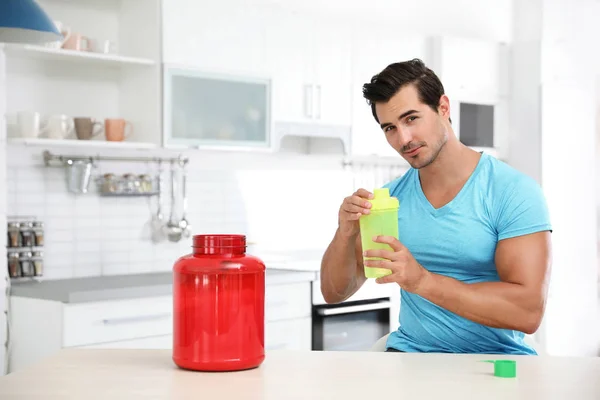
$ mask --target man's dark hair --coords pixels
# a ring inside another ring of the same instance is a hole
[[[441,96],[445,94],[443,85],[437,75],[430,69],[419,59],[412,59],[412,60],[390,64],[384,70],[372,77],[371,82],[363,85],[363,95],[371,107],[374,118],[379,124],[375,109],[375,102],[387,102],[403,87],[410,84],[414,84],[418,92],[420,101],[430,107],[437,112]]]

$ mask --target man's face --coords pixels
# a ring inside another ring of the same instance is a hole
[[[444,124],[444,120],[449,112],[447,99],[444,95],[440,103],[440,114],[420,101],[416,87],[411,84],[403,87],[386,103],[376,103],[375,110],[382,129],[389,144],[415,169],[426,167],[434,161],[447,141],[448,135]]]

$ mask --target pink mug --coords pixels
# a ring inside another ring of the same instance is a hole
[[[132,126],[130,122],[129,122],[124,119],[121,118],[117,119],[105,119],[104,126],[105,133],[107,141],[122,141],[131,134],[132,130]],[[129,127],[128,130],[125,128]]]

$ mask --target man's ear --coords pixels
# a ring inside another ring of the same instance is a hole
[[[445,117],[450,118],[450,104],[448,96],[444,94],[440,98],[438,107],[438,111],[441,116]]]

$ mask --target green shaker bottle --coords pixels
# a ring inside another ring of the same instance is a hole
[[[389,188],[380,188],[373,191],[374,198],[370,200],[372,206],[369,214],[363,215],[359,219],[361,242],[363,251],[374,249],[383,249],[392,250],[388,244],[373,242],[372,238],[379,235],[388,236],[392,236],[398,239],[398,216],[399,202],[397,198],[390,197]],[[365,276],[368,278],[377,278],[392,274],[390,269],[369,267],[365,266]],[[364,257],[364,260],[371,259],[380,259],[376,257]]]

